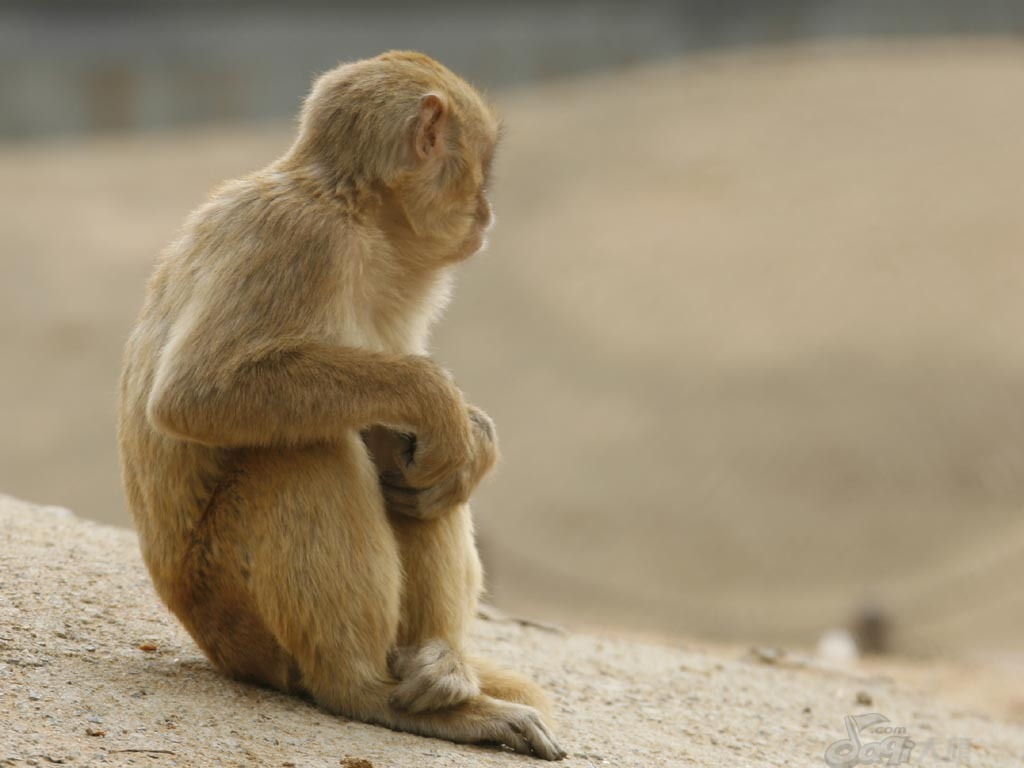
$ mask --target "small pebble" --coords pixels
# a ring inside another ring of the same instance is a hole
[[[784,654],[782,650],[774,647],[760,646],[751,649],[751,654],[754,659],[766,664],[777,664]]]
[[[873,704],[873,700],[871,696],[868,692],[864,691],[858,691],[856,694],[856,704],[864,706],[870,706]]]
[[[856,642],[851,633],[843,629],[832,629],[823,633],[817,644],[817,656],[823,662],[841,666],[848,666],[858,662],[859,654]]]

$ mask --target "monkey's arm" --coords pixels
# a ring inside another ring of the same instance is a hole
[[[179,438],[221,447],[296,445],[337,439],[346,432],[381,423],[415,432],[428,449],[429,460],[418,461],[417,483],[424,487],[435,483],[469,460],[472,447],[470,421],[460,392],[440,368],[425,357],[392,355],[313,342],[277,342],[231,350],[203,347],[195,335],[193,343],[166,351],[147,405],[150,420],[158,430]]]

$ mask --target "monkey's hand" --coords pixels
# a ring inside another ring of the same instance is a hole
[[[448,474],[432,484],[423,479],[430,475],[421,471],[431,463],[430,445],[414,435],[399,435],[392,433],[398,440],[391,445],[392,460],[386,468],[378,463],[381,485],[388,511],[427,520],[435,518],[467,501],[471,493],[497,462],[498,454],[496,431],[493,423],[487,414],[475,406],[466,406],[471,435],[469,459],[453,473]],[[374,448],[368,439],[364,436],[373,453]],[[381,452],[382,445],[375,452]]]

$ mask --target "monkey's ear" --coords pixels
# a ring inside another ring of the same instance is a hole
[[[420,111],[418,116],[414,138],[414,146],[417,157],[421,160],[426,160],[439,154],[443,149],[445,130],[449,110],[446,100],[439,94],[432,92],[422,97],[420,103]]]

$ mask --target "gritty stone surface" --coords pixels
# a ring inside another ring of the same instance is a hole
[[[345,766],[353,767],[505,766],[541,763],[494,748],[464,746],[398,733],[332,716],[301,700],[228,680],[217,674],[154,595],[132,532],[81,520],[65,512],[0,496],[0,765],[171,766]],[[558,735],[570,754],[567,766],[823,766],[825,748],[845,735],[844,716],[871,711],[883,713],[917,743],[909,765],[949,765],[939,760],[953,744],[963,762],[973,766],[1019,766],[1024,755],[1024,728],[960,710],[878,673],[830,668],[785,652],[740,654],[724,650],[695,650],[616,637],[575,634],[492,616],[474,628],[478,650],[537,678],[554,696]]]

